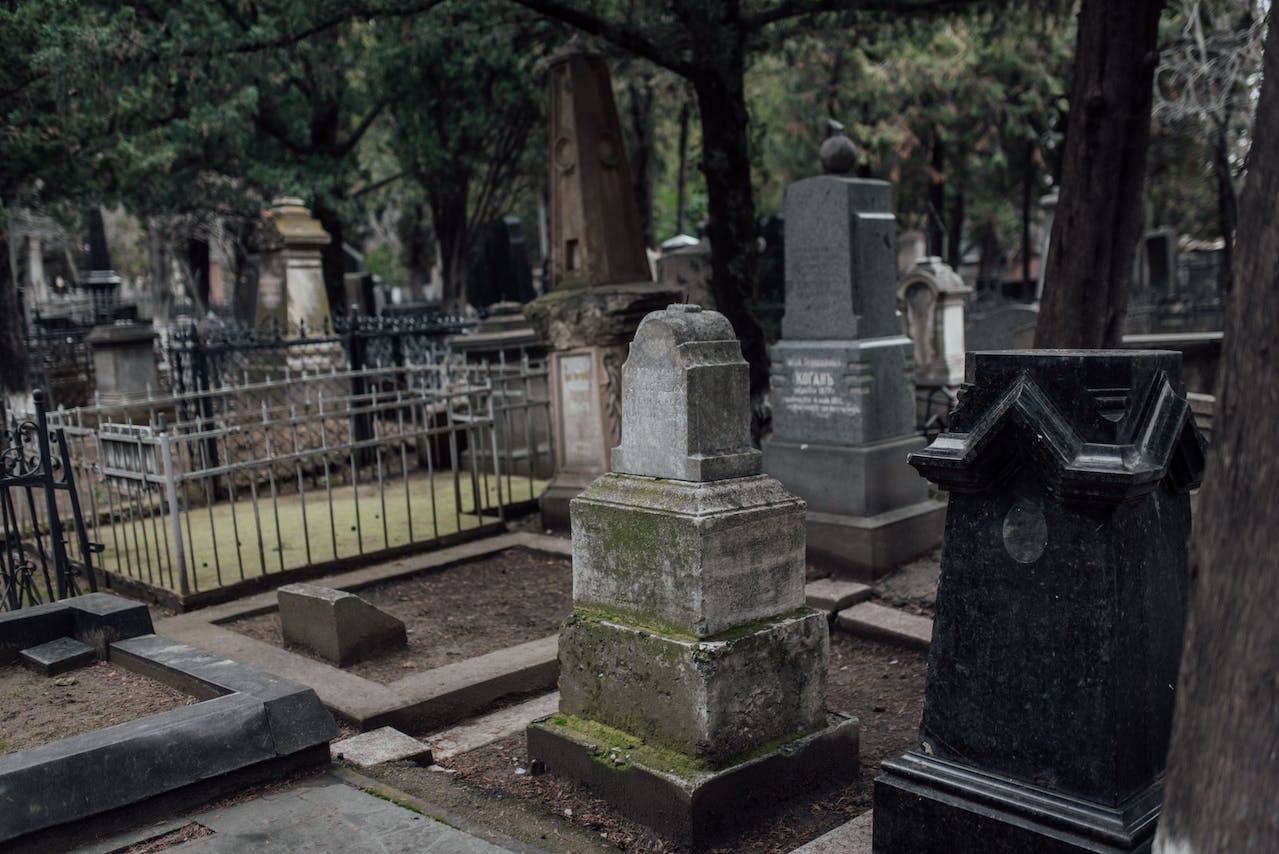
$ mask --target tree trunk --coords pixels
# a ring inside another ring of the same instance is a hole
[[[348,312],[347,298],[345,288],[345,262],[343,250],[343,222],[339,215],[323,201],[316,201],[313,206],[313,215],[321,224],[330,237],[330,241],[323,249],[321,254],[322,268],[326,292],[329,302],[331,317],[343,316]]]
[[[1279,158],[1271,146],[1254,145],[1240,206],[1237,272],[1228,302],[1214,432],[1193,534],[1191,597],[1161,818],[1154,847],[1156,854],[1279,851],[1279,810],[1274,799],[1279,788],[1279,676],[1276,671],[1279,631],[1272,609],[1279,597],[1279,576],[1275,561],[1275,520],[1279,518],[1279,456],[1274,453],[1273,426],[1279,418],[1279,386],[1272,382],[1279,363]],[[1264,141],[1279,131],[1279,28],[1271,26],[1266,41],[1263,81],[1253,138]]]
[[[1047,348],[1098,348],[1119,346],[1126,309],[1135,248],[1142,229],[1142,192],[1149,135],[1153,74],[1157,59],[1158,18],[1165,0],[1130,0],[1120,3],[1103,0],[1083,0],[1078,19],[1078,32],[1062,171],[1060,198],[1053,227],[1035,344]]]
[[[953,200],[949,220],[947,224],[947,244],[946,263],[958,272],[962,262],[962,236],[965,214],[965,197],[961,188],[956,188],[953,193]]]
[[[440,264],[443,281],[442,303],[449,311],[461,311],[466,305],[467,256],[470,233],[467,227],[466,214],[467,203],[465,189],[451,192],[439,188],[428,193],[435,235],[440,251]],[[485,306],[476,306],[479,310]]]
[[[635,148],[630,159],[633,187],[642,226],[645,246],[652,247],[657,245],[656,226],[654,219],[654,188],[653,155],[654,144],[653,109],[654,94],[653,87],[649,81],[638,81],[632,77],[628,82],[629,115]]]
[[[744,47],[740,42],[730,49],[720,44],[720,50],[731,50],[731,56],[701,67],[692,79],[697,98],[703,134],[701,167],[707,184],[709,222],[706,229],[711,245],[712,288],[719,311],[727,317],[741,342],[743,355],[750,367],[750,388],[753,404],[753,432],[757,441],[762,430],[762,401],[769,385],[769,360],[764,333],[755,310],[754,285],[757,262],[755,211],[752,190],[747,131],[748,119],[743,87]]]
[[[687,161],[691,113],[689,101],[685,100],[681,107],[679,122],[678,153],[677,182],[677,202],[675,234],[687,234]]]
[[[1021,207],[1022,279],[1027,287],[1033,282],[1031,272],[1031,261],[1033,249],[1031,245],[1031,222],[1035,171],[1033,161],[1034,143],[1028,141],[1026,145],[1022,189]],[[1040,258],[1040,264],[1044,263],[1044,259]]]
[[[1219,226],[1223,240],[1222,260],[1220,275],[1226,291],[1231,288],[1233,264],[1233,247],[1237,222],[1237,203],[1229,159],[1229,115],[1216,126],[1213,150],[1213,162],[1217,185]]]
[[[944,147],[938,131],[934,129],[930,159],[929,193],[928,200],[929,211],[928,228],[928,255],[944,258],[945,252],[946,232],[943,217],[945,213],[945,191],[944,178],[945,158]]]
[[[8,231],[0,229],[0,391],[16,393],[25,390],[27,383],[27,362],[22,308],[19,302],[18,290],[9,255]]]

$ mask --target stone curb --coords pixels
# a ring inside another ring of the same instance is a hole
[[[873,592],[870,586],[858,582],[829,578],[824,578],[805,584],[806,605],[817,610],[824,611],[830,616],[851,606],[869,599]]]
[[[790,854],[872,854],[872,839],[873,811],[867,811],[821,836],[793,850]]]
[[[863,602],[838,612],[835,621],[838,627],[851,633],[894,641],[925,650],[930,647],[934,622],[930,618],[909,614],[899,610],[869,602]]]
[[[327,758],[327,741],[337,735],[337,727],[312,690],[151,634],[111,643],[110,658],[128,668],[189,691],[202,702],[0,757],[0,802],[12,806],[0,812],[0,842],[27,844],[34,834],[76,823],[198,784],[308,751],[319,762]]]
[[[526,692],[554,689],[558,677],[557,636],[554,635],[405,677],[387,685],[364,679],[341,669],[240,634],[218,625],[239,618],[268,612],[276,608],[276,591],[161,620],[158,627],[165,635],[288,680],[312,687],[329,710],[363,730],[389,726],[408,731],[421,731],[448,726],[505,697]],[[433,569],[440,570],[517,546],[570,557],[572,543],[561,538],[519,531],[322,579],[327,587],[354,592],[367,586]]]

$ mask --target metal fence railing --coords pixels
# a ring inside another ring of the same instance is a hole
[[[69,459],[67,440],[62,430],[49,430],[42,391],[33,394],[35,410],[31,419],[14,419],[0,432],[5,444],[0,453],[0,559],[0,611],[46,603],[96,589],[92,568],[94,555],[102,549],[88,539]]]
[[[486,529],[503,521],[509,506],[536,500],[552,470],[546,364],[524,358],[512,363],[466,365],[442,361],[352,370],[280,375],[245,384],[59,411],[52,418],[65,432],[71,472],[85,498],[88,535],[104,547],[96,562],[109,576],[141,583],[180,605],[208,592],[286,572],[370,559]]]

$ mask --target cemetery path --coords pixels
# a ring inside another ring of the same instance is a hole
[[[105,662],[100,662],[53,677],[43,676],[17,664],[0,667],[0,755],[49,743],[194,703],[196,699],[154,680]]]

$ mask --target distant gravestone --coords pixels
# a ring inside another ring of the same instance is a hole
[[[857,774],[857,721],[824,711],[828,632],[825,614],[805,607],[803,503],[759,471],[759,455],[750,445],[747,367],[726,317],[694,306],[678,305],[648,315],[638,328],[623,374],[623,441],[613,452],[613,472],[602,476],[572,502],[574,610],[560,633],[560,714],[532,723],[528,731],[529,755],[552,771],[581,780],[632,817],[680,839],[700,839],[719,826],[745,821],[753,810],[793,791],[800,781]]]
[[[278,599],[281,628],[285,642],[305,647],[339,666],[345,666],[377,653],[405,646],[408,640],[404,623],[351,593],[310,584],[290,584],[278,589]]]
[[[713,308],[715,304],[710,285],[711,277],[711,253],[709,239],[699,240],[682,235],[687,242],[682,244],[677,238],[663,243],[661,255],[657,262],[657,279],[659,284],[679,291],[687,302]]]
[[[998,302],[975,307],[965,313],[965,346],[967,351],[1029,349],[1033,344],[1039,316],[1039,308],[1033,304]]]
[[[1188,586],[1187,547],[1191,521],[1189,493],[1203,473],[1203,446],[1181,384],[1178,353],[1031,351],[969,354],[969,381],[947,432],[909,462],[950,495],[919,747],[884,763],[874,794],[874,850],[883,854],[1148,851],[1160,805],[1162,775],[1172,719]]]
[[[472,247],[467,268],[467,302],[481,311],[500,303],[516,303],[522,305],[535,298],[526,240],[520,219],[515,216],[505,216],[486,225]]]
[[[782,323],[782,339],[772,349],[773,436],[764,444],[764,469],[808,502],[807,529],[809,559],[857,577],[872,578],[933,547],[940,539],[945,506],[928,498],[927,487],[906,467],[905,455],[925,444],[915,431],[915,394],[911,340],[903,335],[896,304],[895,225],[888,182],[852,178],[832,173],[798,181],[787,189],[785,203],[786,310]]]
[[[957,273],[937,257],[920,258],[897,285],[897,299],[905,333],[912,339],[917,386],[957,386],[962,383],[965,351],[964,306],[966,297],[972,293]]]

